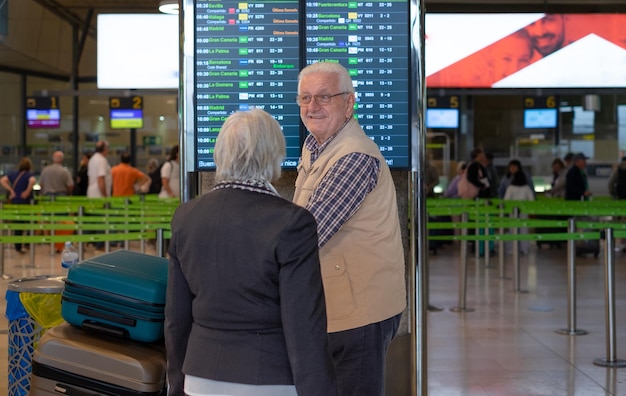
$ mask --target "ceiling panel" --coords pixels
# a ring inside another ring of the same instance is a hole
[[[95,77],[96,18],[99,13],[155,13],[161,0],[21,0],[9,2],[9,32],[0,45],[0,71],[12,71],[17,68],[28,72],[49,73],[69,76],[71,70],[72,44],[72,26],[76,26],[79,33],[87,26],[88,37],[79,68],[79,77]],[[543,11],[550,12],[572,10],[579,12],[612,12],[619,11],[626,12],[626,1],[621,0],[431,0],[426,0],[423,7],[429,12],[452,12],[456,11],[471,12],[506,11]]]

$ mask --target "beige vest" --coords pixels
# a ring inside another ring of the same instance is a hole
[[[329,332],[343,331],[382,321],[402,312],[406,305],[406,290],[404,252],[401,239],[395,188],[389,169],[376,144],[366,136],[356,121],[352,120],[329,144],[311,167],[310,152],[303,148],[301,163],[298,168],[294,198],[294,202],[302,206],[306,206],[314,190],[337,160],[352,152],[364,153],[379,159],[381,167],[377,185],[366,197],[360,208],[320,250],[320,259],[326,300]]]

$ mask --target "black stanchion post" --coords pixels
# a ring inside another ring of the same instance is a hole
[[[564,329],[560,329],[556,331],[558,334],[567,335],[584,335],[589,333],[585,330],[576,328],[576,278],[575,255],[575,243],[574,239],[568,239],[568,252],[567,256],[568,260],[568,328]],[[574,218],[570,218],[568,222],[568,232],[571,236],[575,233],[576,227]]]
[[[5,272],[5,265],[4,248],[4,244],[0,242],[0,268],[2,275],[1,274],[2,279],[7,280],[12,279],[13,277]],[[4,230],[0,228],[0,237],[4,235]],[[3,209],[3,204],[4,203],[0,202],[0,213]],[[0,225],[2,222],[2,220],[0,220]]]
[[[616,315],[615,298],[615,260],[614,247],[613,228],[607,228],[604,233],[605,241],[605,308],[606,330],[606,349],[607,357],[603,359],[595,359],[593,363],[598,366],[614,368],[621,368],[626,367],[626,360],[617,359],[616,354],[616,324],[615,319]]]
[[[461,248],[459,262],[459,287],[458,306],[456,307],[450,308],[450,311],[457,312],[471,312],[475,309],[466,307],[466,295],[467,273],[467,264],[468,260],[467,249],[468,242],[466,238],[468,234],[468,230],[464,225],[461,231]],[[461,217],[461,223],[468,223],[468,213],[463,213]],[[475,244],[477,251],[478,249],[478,243]]]
[[[490,233],[489,227],[485,226],[484,230],[485,240],[483,241],[484,253],[485,263],[485,267],[489,268],[490,266],[490,244],[491,242],[489,237]],[[489,220],[489,216],[487,212],[485,212],[484,216],[484,220],[487,224]],[[485,200],[485,205],[486,207],[490,205],[490,204],[489,200]]]
[[[108,227],[109,223],[109,218],[111,206],[111,203],[112,202],[108,201],[104,204],[105,214],[104,219],[105,217],[105,223]],[[109,253],[110,251],[110,241],[107,239],[105,242],[105,253]],[[105,232],[106,235],[110,234],[110,232],[108,228],[107,228]]]
[[[506,279],[505,275],[504,254],[504,240],[500,239],[498,243],[499,270],[500,279]],[[504,218],[504,203],[501,202],[499,206],[500,206],[500,222],[502,222]],[[499,229],[500,236],[505,234],[504,228],[502,225]]]
[[[156,252],[159,257],[165,257],[165,251],[164,234],[164,230],[160,228],[156,230]]]
[[[36,268],[35,259],[35,248],[36,244],[32,241],[29,246],[30,265],[27,267],[32,268]],[[32,227],[35,223],[31,216],[30,225],[31,225],[31,229],[28,233],[31,237],[35,237],[35,232],[34,227]],[[31,206],[35,205],[35,200],[31,198],[30,203]],[[28,244],[24,243],[23,242],[22,247],[24,247]],[[30,214],[32,215],[33,213],[31,210]],[[21,234],[24,235],[24,233]]]
[[[513,262],[514,292],[520,292],[520,274],[519,251],[519,241],[516,237],[512,242],[513,248],[512,247],[513,258]],[[519,219],[519,208],[515,207],[512,212],[512,216],[515,220]],[[512,228],[512,234],[516,236],[519,234],[519,229],[516,224],[516,226]]]
[[[83,235],[82,222],[83,218],[85,214],[85,209],[82,205],[78,207],[78,227],[77,232],[79,236]],[[82,261],[84,258],[84,245],[82,240],[79,240],[78,245],[79,260]]]

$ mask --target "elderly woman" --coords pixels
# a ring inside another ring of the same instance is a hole
[[[316,222],[310,212],[280,197],[270,183],[280,177],[280,163],[285,154],[285,141],[278,123],[266,111],[256,110],[234,113],[225,122],[217,138],[214,154],[216,166],[216,185],[210,192],[179,207],[172,220],[165,328],[170,395],[252,395],[256,396],[299,395],[337,395],[335,374],[328,349],[326,311],[318,255]]]

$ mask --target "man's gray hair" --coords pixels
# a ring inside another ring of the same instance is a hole
[[[300,90],[300,80],[307,75],[313,73],[321,73],[336,74],[338,77],[338,89],[343,92],[355,93],[355,90],[352,79],[347,69],[340,64],[335,62],[316,62],[302,69],[298,77],[298,93]]]
[[[231,114],[224,123],[217,138],[214,150],[214,156],[216,167],[216,181],[232,181],[253,179],[271,182],[277,180],[281,173],[281,162],[285,156],[286,150],[286,143],[279,123],[268,113],[259,109],[254,109],[249,111],[242,111]]]

